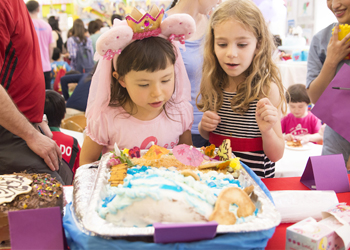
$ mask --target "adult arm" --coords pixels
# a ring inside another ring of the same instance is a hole
[[[55,171],[59,169],[59,163],[62,158],[60,149],[54,141],[48,137],[43,135],[37,130],[34,127],[19,111],[16,107],[11,99],[1,84],[0,86],[0,125],[12,133],[16,135],[25,140],[29,148],[35,153],[41,157],[52,171]]]
[[[179,144],[182,144],[193,145],[192,139],[191,130],[187,130],[180,136],[179,141],[178,145]]]
[[[340,61],[344,59],[346,55],[350,53],[350,49],[349,47],[350,43],[349,38],[350,40],[350,33],[347,35],[340,41],[338,39],[339,26],[337,25],[334,30],[334,32],[328,44],[327,49],[327,55],[324,63],[319,74],[311,83],[307,91],[313,104],[317,102],[317,101],[329,84],[333,79],[336,73],[337,67]],[[313,67],[313,65],[319,64],[318,59],[315,52],[310,53],[310,57],[308,61],[308,68]]]
[[[54,42],[52,43],[50,43],[49,46],[49,53],[50,61],[52,59],[53,51],[56,46],[56,43]]]
[[[104,146],[100,145],[94,141],[88,136],[86,136],[84,140],[83,145],[81,149],[80,156],[80,160],[79,162],[80,166],[94,162],[98,160]]]
[[[270,92],[267,98],[263,98],[258,101],[257,105],[256,114],[256,118],[260,131],[262,135],[263,144],[263,148],[264,152],[271,161],[275,162],[281,159],[283,155],[284,151],[285,144],[281,128],[281,114],[282,114],[280,106],[279,106],[281,98],[280,97],[278,88],[276,84],[272,82]]]

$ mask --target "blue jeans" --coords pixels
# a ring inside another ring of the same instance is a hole
[[[194,146],[197,147],[208,146],[210,145],[209,141],[204,138],[199,134],[192,134],[192,141]]]

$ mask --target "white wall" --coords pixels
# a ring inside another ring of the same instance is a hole
[[[332,23],[337,22],[337,20],[332,12],[328,8],[326,2],[326,0],[313,0],[315,1],[315,5],[314,6],[315,10],[314,15],[315,15],[314,22],[314,34],[315,34]]]

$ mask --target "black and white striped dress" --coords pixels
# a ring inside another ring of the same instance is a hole
[[[227,138],[231,140],[232,151],[236,156],[241,158],[240,160],[248,166],[261,178],[269,178],[274,177],[275,171],[275,163],[270,161],[263,151],[262,144],[262,136],[255,118],[256,107],[258,100],[252,102],[247,112],[243,115],[233,112],[230,100],[237,94],[224,91],[223,96],[224,100],[222,106],[218,112],[218,114],[221,118],[221,122],[217,127],[210,135],[209,141],[217,146],[221,145],[222,141]]]

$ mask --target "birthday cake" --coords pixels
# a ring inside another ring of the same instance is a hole
[[[171,152],[154,144],[142,157],[136,148],[113,154],[105,167],[110,168],[108,175],[108,182],[102,189],[100,193],[100,201],[96,209],[100,217],[120,227],[143,227],[150,226],[155,222],[178,223],[205,222],[213,220],[226,225],[245,222],[256,216],[257,210],[249,196],[253,190],[252,186],[244,189],[238,179],[232,174],[239,164],[238,158],[233,159],[227,156],[230,151],[226,150],[221,159],[226,161],[217,161],[203,155],[198,166],[193,166],[176,156],[176,148]],[[186,153],[185,149],[181,148],[182,155]],[[197,150],[188,147],[187,151]]]
[[[39,174],[15,173],[14,174],[4,175],[0,175],[0,242],[9,240],[8,219],[7,215],[9,211],[15,211],[27,209],[34,209],[52,207],[56,206],[63,207],[63,197],[62,186],[60,182],[50,176],[50,174],[43,173]]]

